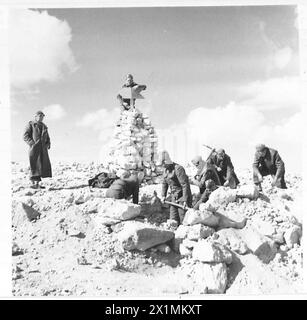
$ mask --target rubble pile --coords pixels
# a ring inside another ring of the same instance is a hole
[[[144,181],[148,184],[160,182],[159,176],[162,174],[162,168],[156,165],[156,160],[158,144],[158,139],[154,128],[149,120],[148,116],[144,115],[136,109],[122,111],[114,133],[114,137],[109,146],[110,148],[107,164],[110,171],[118,172],[121,169],[128,170],[132,173],[144,172]]]
[[[140,187],[139,206],[127,200],[105,199],[103,189],[90,189],[84,182],[101,168],[95,164],[59,164],[54,167],[54,178],[44,180],[46,189],[30,190],[26,167],[16,163],[13,167],[12,219],[13,239],[12,249],[13,267],[13,294],[18,296],[33,295],[113,295],[117,296],[177,294],[208,294],[215,293],[238,294],[265,293],[272,294],[301,292],[303,284],[302,216],[300,206],[302,196],[301,177],[292,175],[286,176],[288,190],[271,189],[268,177],[263,184],[263,193],[256,193],[252,187],[251,172],[244,172],[239,175],[242,184],[234,193],[223,187],[207,201],[210,205],[200,207],[199,211],[187,211],[184,224],[175,229],[168,223],[169,208],[161,203],[161,184]],[[207,224],[217,213],[235,221],[248,217],[247,225],[242,229],[222,229]],[[196,192],[198,188],[192,188],[192,193]]]

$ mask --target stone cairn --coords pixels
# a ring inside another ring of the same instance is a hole
[[[110,146],[107,163],[110,171],[117,172],[120,170],[128,170],[133,174],[144,173],[144,177],[143,182],[147,184],[153,184],[161,182],[162,168],[156,164],[157,157],[158,139],[155,130],[148,117],[135,108],[133,104],[129,109],[125,108],[121,111],[119,120],[116,127]]]

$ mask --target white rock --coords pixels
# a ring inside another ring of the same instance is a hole
[[[217,232],[218,237],[217,241],[230,248],[231,250],[236,252],[240,254],[245,254],[248,252],[248,248],[246,244],[240,236],[236,231],[238,231],[232,228],[225,228],[227,229],[222,229]]]
[[[199,240],[194,247],[193,252],[193,259],[196,260],[203,262],[210,263],[219,263],[224,262],[228,264],[232,263],[232,254],[228,249],[227,247],[217,242],[213,241],[203,240]]]
[[[140,222],[129,221],[125,223],[123,230],[118,233],[118,239],[125,250],[133,250],[135,249],[143,251],[158,245],[159,244],[166,243],[174,238],[174,233],[170,231],[159,229]]]
[[[253,226],[249,225],[240,230],[236,230],[236,233],[239,234],[242,239],[247,245],[249,249],[253,252],[253,254],[257,256],[261,261],[265,263],[269,263],[274,258],[277,251],[277,249],[274,242],[269,238],[259,233]]]
[[[239,186],[237,190],[237,196],[243,198],[247,198],[251,200],[256,200],[259,196],[259,192],[258,188],[254,185],[242,185],[244,186]]]
[[[193,249],[197,243],[197,241],[189,240],[190,239],[184,239],[182,242],[182,246],[183,244],[186,248],[190,249]]]
[[[214,233],[215,230],[214,229],[207,226],[205,226],[201,224],[195,224],[197,225],[190,226],[188,230],[187,238],[190,240],[197,240],[202,238],[204,239],[210,236]]]
[[[98,211],[98,215],[104,217],[106,217],[117,220],[127,220],[132,219],[140,215],[141,209],[140,205],[137,205],[125,200],[124,200],[105,199],[105,201],[99,205]]]
[[[20,202],[17,207],[15,211],[13,211],[12,222],[13,226],[17,226],[20,225],[26,221],[34,221],[40,217],[40,213],[36,210],[26,204],[22,202]]]
[[[189,209],[186,213],[184,219],[182,223],[184,225],[188,225],[203,224],[210,227],[216,227],[218,224],[219,219],[211,212],[207,211],[202,211],[191,209]]]
[[[219,188],[212,192],[209,197],[208,201],[206,202],[207,206],[211,206],[217,210],[222,206],[225,206],[230,203],[236,201],[237,193],[238,192],[234,189],[230,189],[226,187],[219,187]]]
[[[179,246],[179,252],[181,256],[187,257],[191,257],[192,255],[192,250],[188,248],[182,243]]]
[[[194,278],[197,283],[199,283],[204,291],[210,294],[223,294],[226,289],[228,279],[227,278],[227,268],[225,263],[213,263],[211,264],[204,263],[198,264],[194,267]]]
[[[175,232],[175,238],[181,239],[185,239],[187,237],[189,229],[189,226],[183,225],[179,225]]]

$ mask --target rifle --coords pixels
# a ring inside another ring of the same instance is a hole
[[[207,162],[215,151],[216,151],[215,148],[213,148],[205,144],[202,145],[211,150],[211,152],[210,153],[206,160]]]

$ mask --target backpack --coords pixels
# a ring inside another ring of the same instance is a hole
[[[105,173],[107,172],[104,172],[100,173],[93,178],[87,181],[90,187],[101,188],[109,188],[113,182],[117,179],[119,178],[114,175],[115,174]]]

